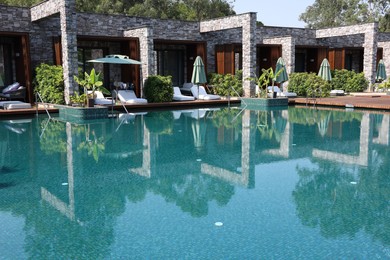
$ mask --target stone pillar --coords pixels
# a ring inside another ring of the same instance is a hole
[[[289,74],[293,73],[295,70],[295,38],[291,37],[287,37],[283,39],[282,44],[282,56],[286,63],[286,72]]]
[[[366,26],[364,45],[363,44],[364,50],[364,74],[366,78],[369,82],[369,91],[372,91],[372,87],[375,82],[376,70],[377,49],[378,35],[378,25],[377,23],[373,23]]]
[[[247,187],[252,189],[255,185],[255,166],[253,163],[253,157],[255,146],[253,141],[255,138],[257,128],[251,128],[251,126],[256,124],[255,119],[257,118],[252,116],[254,112],[245,108],[242,115],[242,145],[241,150],[242,148],[241,160],[242,174],[248,176],[248,183]]]
[[[244,96],[246,97],[255,96],[255,83],[246,79],[250,77],[255,77],[256,69],[256,13],[247,13],[242,21],[242,51],[243,59],[242,63],[243,73],[243,84]]]
[[[156,69],[157,65],[156,62],[156,58],[153,52],[154,47],[153,36],[153,29],[148,27],[144,27],[126,31],[124,33],[124,37],[135,37],[139,38],[140,50],[140,61],[142,62],[141,69],[141,96],[143,93],[143,84],[146,78],[151,75],[156,75]]]
[[[62,51],[62,58],[64,81],[65,88],[64,92],[66,105],[70,103],[70,97],[78,87],[74,80],[74,76],[78,74],[78,66],[77,43],[77,16],[75,6],[75,0],[61,0],[59,4],[60,4],[61,37]]]

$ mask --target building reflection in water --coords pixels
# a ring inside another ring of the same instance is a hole
[[[345,183],[360,182],[364,187],[364,194],[369,197],[378,190],[370,186],[370,177],[367,173],[376,172],[378,176],[383,176],[383,167],[389,166],[390,125],[389,114],[377,114],[365,112],[345,112],[288,107],[288,109],[256,111],[225,108],[141,113],[109,120],[81,125],[68,122],[36,122],[40,127],[32,126],[33,122],[1,122],[3,133],[1,137],[2,153],[7,153],[9,146],[23,146],[18,137],[41,136],[38,150],[32,142],[28,155],[38,160],[30,167],[30,189],[39,190],[39,194],[29,199],[29,204],[34,211],[18,213],[30,219],[29,224],[36,227],[41,224],[41,215],[50,216],[46,221],[66,226],[72,225],[47,210],[46,204],[79,228],[74,228],[73,240],[83,241],[82,232],[99,233],[89,246],[103,239],[102,251],[108,250],[110,243],[114,240],[113,227],[115,218],[122,214],[126,206],[126,201],[135,202],[142,201],[148,192],[159,195],[193,217],[207,216],[210,201],[217,201],[219,205],[226,206],[234,195],[237,188],[254,189],[256,177],[255,167],[265,164],[307,158],[319,166],[313,171],[298,166],[299,181],[292,195],[297,206],[298,214],[303,224],[313,226],[312,219],[324,220],[328,204],[337,197],[340,208],[345,207],[351,198],[340,195]],[[18,202],[11,199],[21,191],[12,188],[0,195],[3,202],[7,196],[6,211],[17,207]],[[9,168],[6,163],[12,155],[4,154],[1,163],[2,172]],[[350,176],[341,165],[350,165],[355,167]],[[387,243],[388,236],[373,232],[376,237]],[[334,174],[334,178],[323,184],[322,176]],[[330,228],[322,232],[327,236],[334,236]],[[74,247],[78,247],[70,239],[64,239]],[[42,232],[42,236],[57,236]],[[370,208],[375,212],[382,212],[377,208]],[[80,231],[86,226],[89,231]],[[69,254],[70,259],[78,256]],[[42,152],[37,159],[36,152]],[[338,230],[342,233],[351,230]],[[375,221],[371,217],[368,222]]]

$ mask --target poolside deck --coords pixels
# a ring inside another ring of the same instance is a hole
[[[309,105],[337,107],[347,107],[361,109],[390,110],[390,96],[382,93],[360,93],[358,94],[353,94],[346,96],[341,96],[325,98],[318,98],[314,99],[300,98],[289,99],[289,105]],[[240,104],[240,100],[236,98],[232,98],[230,101],[226,99],[205,101],[201,100],[160,103],[152,103],[136,105],[126,105],[126,109],[130,112],[133,112],[159,109],[157,110],[172,109],[187,109],[199,107],[220,106],[225,106],[229,104],[234,105]],[[5,110],[0,109],[0,118],[10,117],[14,117],[30,115],[37,113],[36,105],[29,109]],[[121,105],[115,105],[112,110],[121,111],[125,110]],[[54,108],[51,108],[47,110],[51,113],[58,113],[58,109]],[[38,113],[42,114],[47,112],[43,108],[39,108]]]
[[[153,110],[178,109],[188,109],[202,107],[214,107],[232,105],[236,106],[240,104],[240,100],[237,98],[232,98],[229,100],[225,99],[217,100],[206,100],[184,101],[158,103],[138,104],[126,105],[126,109],[130,112],[135,112]],[[35,105],[29,109],[20,109],[8,110],[0,109],[0,118],[15,117],[20,117],[29,116],[33,115],[37,113],[41,114],[45,114],[46,110],[42,107],[37,108]],[[116,105],[112,107],[114,111],[124,111],[123,105]],[[57,113],[60,111],[56,108],[48,108],[48,113]],[[111,107],[109,105],[109,110]]]
[[[310,105],[338,107],[342,107],[364,109],[390,110],[390,96],[383,93],[358,93],[345,96],[340,96],[324,98],[309,99],[305,98],[297,98],[290,100],[290,104]]]

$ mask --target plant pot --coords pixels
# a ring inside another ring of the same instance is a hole
[[[88,98],[88,107],[94,107],[95,103],[93,98]]]

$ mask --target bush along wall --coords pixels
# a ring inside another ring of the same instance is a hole
[[[150,103],[171,102],[173,98],[173,90],[171,76],[170,76],[153,75],[148,77],[145,81],[144,88],[144,93],[146,98]]]
[[[364,73],[356,73],[356,72],[343,69],[344,70],[334,70],[332,73],[332,79],[331,83],[332,85],[332,89],[343,90],[346,92],[361,92],[368,88],[369,83],[367,79],[364,77]]]
[[[315,73],[309,73],[306,72],[302,73],[294,73],[290,74],[289,82],[288,87],[289,92],[295,92],[298,96],[321,97],[327,97],[330,95],[331,87],[331,83],[324,80]]]
[[[64,89],[63,70],[61,66],[57,65],[50,65],[42,63],[35,69],[36,73],[34,80],[34,93],[38,92],[42,98],[44,102],[48,103],[57,104],[65,104],[64,93]]]
[[[213,73],[209,75],[209,79],[210,84],[212,87],[213,94],[217,94],[221,96],[237,96],[237,92],[241,97],[243,93],[242,80],[242,71],[238,70],[235,75],[229,74],[224,74],[226,75],[221,74]]]

